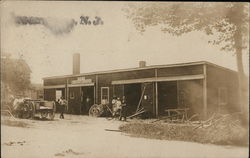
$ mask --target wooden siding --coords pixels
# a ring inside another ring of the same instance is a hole
[[[56,90],[54,89],[44,89],[44,100],[53,101],[55,101],[56,95]]]
[[[177,67],[161,68],[158,69],[158,77],[164,77],[175,76],[192,75],[203,74],[203,65],[192,65],[190,66],[185,66]]]
[[[203,117],[203,92],[202,94],[203,86],[203,80],[187,80],[185,81],[178,81],[178,86],[177,92],[178,98],[178,108],[189,108],[189,112],[188,113],[189,117],[195,114],[198,114],[200,119],[204,118]]]
[[[44,86],[49,86],[53,85],[53,86],[57,85],[61,85],[66,84],[66,78],[60,78],[58,79],[48,79],[44,80]]]
[[[207,88],[208,86],[207,94],[208,114],[210,116],[215,112],[227,113],[229,112],[230,113],[235,111],[239,111],[240,106],[238,101],[239,99],[239,90],[237,73],[235,72],[220,68],[216,67],[212,65],[207,65]],[[219,88],[225,88],[227,92],[226,92],[227,97],[226,95],[227,103],[223,105],[219,104]]]

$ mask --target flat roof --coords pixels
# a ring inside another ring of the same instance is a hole
[[[140,70],[144,70],[158,68],[176,67],[184,66],[201,65],[205,64],[210,65],[227,70],[230,71],[235,72],[237,71],[231,70],[231,69],[220,66],[206,61],[198,61],[196,62],[180,63],[174,64],[156,65],[147,66],[143,67],[130,68],[124,69],[119,69],[103,71],[99,71],[86,73],[74,74],[68,75],[54,76],[48,77],[44,77],[43,80],[50,79],[68,78],[69,77],[76,77],[89,75],[104,74],[109,73],[122,72],[133,71]]]

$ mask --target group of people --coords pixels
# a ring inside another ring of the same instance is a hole
[[[114,96],[112,100],[112,109],[113,111],[112,116],[114,117],[119,116],[119,120],[121,120],[126,121],[127,115],[127,108],[125,96],[121,97],[123,98],[121,99],[118,97]],[[58,99],[57,102],[59,104],[60,118],[60,119],[64,119],[64,112],[67,105],[67,101],[62,97]]]
[[[113,116],[114,117],[118,115],[119,116],[119,120],[123,120],[126,121],[127,109],[126,101],[125,96],[123,96],[121,101],[120,98],[115,96],[114,96],[112,100]]]

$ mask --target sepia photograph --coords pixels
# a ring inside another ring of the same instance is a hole
[[[1,71],[1,158],[186,158],[249,158],[249,6],[249,2],[221,2],[119,1],[11,1],[5,0],[0,2],[1,31],[0,35]]]

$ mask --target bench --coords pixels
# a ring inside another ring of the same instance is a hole
[[[177,108],[175,109],[167,109],[163,110],[167,113],[167,117],[171,119],[171,120],[176,117],[181,117],[183,121],[184,120],[187,120],[187,110],[188,112],[189,108]]]

